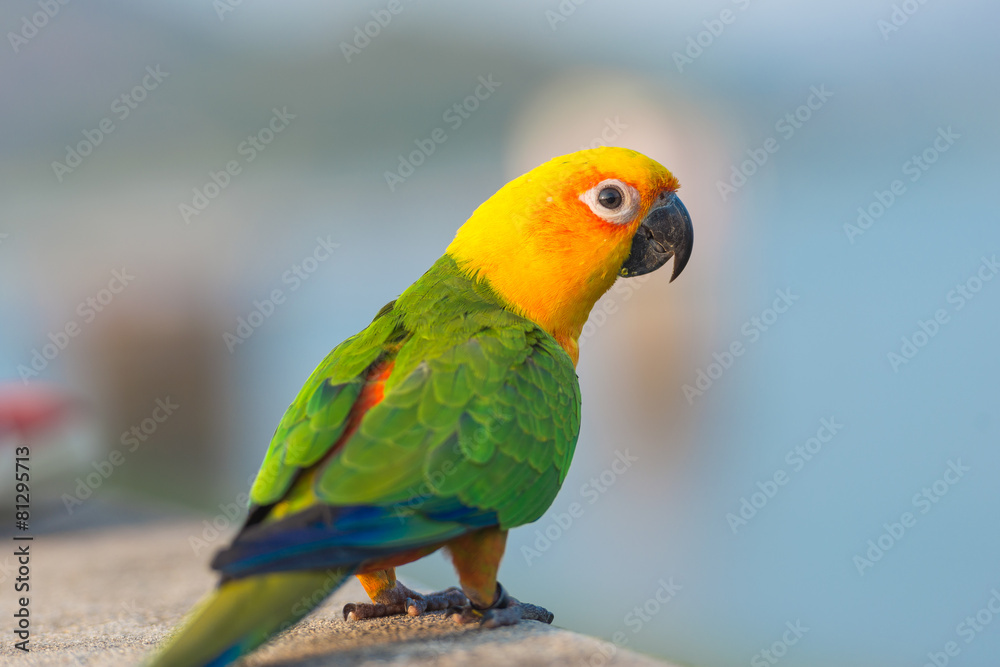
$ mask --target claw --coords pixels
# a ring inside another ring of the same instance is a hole
[[[428,611],[437,611],[469,602],[459,588],[452,587],[438,593],[423,595],[409,589],[398,582],[396,588],[379,598],[386,601],[382,603],[350,603],[345,605],[343,611],[345,621],[352,621],[396,615],[418,616]]]
[[[427,601],[424,599],[419,599],[407,598],[405,602],[405,606],[408,616],[418,616],[427,611],[428,605]]]
[[[463,624],[479,623],[482,627],[492,628],[515,625],[521,620],[534,620],[550,624],[554,618],[554,614],[539,606],[520,602],[508,594],[498,581],[496,599],[490,606],[484,609],[478,609],[470,602],[469,607],[448,609],[448,614],[456,623]]]
[[[453,621],[461,625],[480,624],[484,621],[484,612],[480,611],[470,605],[465,607],[454,607],[449,609],[448,614]]]
[[[402,614],[406,611],[402,604],[397,603],[393,604],[369,603],[349,603],[345,605],[343,612],[345,620],[355,621],[372,618]]]

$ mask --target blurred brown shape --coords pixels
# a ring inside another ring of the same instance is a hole
[[[211,507],[218,494],[213,490],[219,482],[227,480],[229,415],[232,400],[229,356],[219,334],[224,328],[217,310],[198,300],[181,299],[179,303],[131,303],[103,321],[85,347],[85,386],[96,388],[105,420],[109,452],[116,449],[126,457],[114,479],[114,486],[145,495],[195,506]]]

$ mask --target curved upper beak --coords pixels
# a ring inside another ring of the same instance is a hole
[[[649,273],[663,266],[673,256],[674,264],[671,282],[679,276],[689,261],[693,245],[693,226],[687,210],[675,193],[671,193],[665,202],[652,209],[643,220],[633,237],[630,255],[622,265],[620,275],[624,277],[632,277]]]

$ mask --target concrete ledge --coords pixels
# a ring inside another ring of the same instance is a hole
[[[140,664],[168,634],[195,601],[215,583],[206,563],[221,540],[195,556],[189,539],[202,533],[203,524],[183,522],[36,537],[31,546],[31,651],[28,655],[13,648],[11,620],[13,611],[11,558],[3,572],[3,635],[0,662],[41,666],[86,665],[115,666]],[[439,612],[416,618],[396,617],[356,623],[343,622],[340,611],[346,602],[366,600],[363,590],[354,578],[309,618],[248,658],[243,664],[249,666],[317,667],[329,665],[366,665],[405,664],[445,666],[486,665],[606,665],[670,667],[667,663],[623,650],[614,650],[612,644],[535,622],[525,622],[516,627],[491,630],[458,627]]]

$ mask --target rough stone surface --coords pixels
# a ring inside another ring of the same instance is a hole
[[[201,536],[203,523],[173,523],[150,526],[115,528],[38,537],[31,544],[31,651],[28,655],[13,648],[11,620],[14,608],[12,572],[9,559],[2,570],[4,637],[0,650],[0,664],[49,666],[78,665],[116,666],[141,664],[215,580],[206,563],[223,538],[195,552],[189,538]],[[492,630],[458,626],[439,613],[356,622],[342,621],[341,610],[346,602],[366,600],[364,591],[354,577],[305,621],[245,659],[244,666],[409,665],[616,665],[669,667],[666,663],[620,649],[608,643],[535,622],[524,622],[515,627]]]

